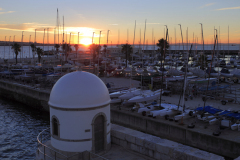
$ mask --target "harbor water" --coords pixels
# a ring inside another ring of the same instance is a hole
[[[37,111],[30,107],[27,107],[23,104],[4,99],[0,99],[0,156],[0,160],[7,159],[35,159],[37,147],[37,135],[44,129],[48,128],[50,123],[49,120],[49,113]]]
[[[15,58],[15,54],[13,50],[12,48],[11,50],[11,45],[9,46],[5,45],[7,46],[0,46],[0,58],[9,59],[9,58],[11,59]],[[33,54],[30,46],[22,46],[21,48],[21,52],[20,53],[19,51],[18,58],[32,58],[33,56]],[[215,50],[218,50],[225,51],[226,55],[227,54],[229,49],[231,51],[234,50],[240,50],[240,45],[231,45],[223,44],[216,47],[215,46]],[[175,50],[188,50],[190,46],[185,46],[185,48],[184,49],[182,45],[170,45],[169,51],[174,53]],[[158,48],[157,46],[151,45],[143,46],[135,45],[135,47],[139,47],[145,50],[157,50]],[[192,52],[198,50],[198,51],[202,51],[203,49],[202,45],[198,44],[192,46]],[[54,46],[36,46],[39,47],[45,51],[50,51],[55,49]],[[78,50],[81,51],[90,51],[89,48],[89,46],[80,46]],[[207,50],[213,50],[213,45],[211,44],[212,45],[205,44],[204,49]],[[114,47],[118,47],[115,45],[111,45],[113,46],[107,46],[111,48]],[[75,51],[75,48],[72,46],[71,45],[72,51]],[[62,48],[60,47],[59,49],[61,50]],[[37,55],[34,56],[37,57]]]

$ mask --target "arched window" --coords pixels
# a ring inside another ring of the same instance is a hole
[[[52,119],[52,134],[55,136],[59,136],[59,123],[58,119],[54,116]]]

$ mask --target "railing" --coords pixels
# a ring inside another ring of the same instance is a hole
[[[59,157],[61,157],[60,159],[72,160],[70,159],[82,153],[77,153],[70,156],[67,156],[52,148],[44,144],[46,141],[50,140],[51,135],[50,134],[50,128],[48,128],[39,133],[39,135],[37,137],[37,150],[38,154],[42,154],[44,160],[46,159],[50,159],[55,160]],[[104,160],[109,160],[101,156],[96,154],[89,151],[85,151],[88,152],[90,156],[89,158],[92,159],[92,157],[96,157],[101,159]]]
[[[79,153],[69,156],[67,156],[46,145],[43,143],[46,142],[51,137],[50,135],[50,128],[48,128],[39,133],[39,135],[37,137],[38,144],[37,145],[38,150],[37,148],[38,155],[39,153],[43,154],[44,158],[44,160],[45,160],[47,156],[50,159],[56,160],[58,156],[61,156],[61,159],[64,159],[71,160],[69,159],[77,155],[81,153]],[[51,154],[47,151],[53,152],[55,154]],[[43,151],[42,152],[41,147],[43,147]],[[49,132],[46,131],[48,131],[49,129]]]

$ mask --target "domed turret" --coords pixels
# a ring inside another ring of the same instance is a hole
[[[110,147],[111,142],[110,137],[110,132],[111,128],[110,121],[110,98],[108,90],[105,84],[98,77],[93,74],[86,72],[78,71],[67,74],[58,80],[52,89],[48,103],[50,107],[50,118],[51,122],[50,126],[51,132],[51,143],[53,147],[61,151],[70,152],[76,152],[91,151],[97,153],[108,150]]]

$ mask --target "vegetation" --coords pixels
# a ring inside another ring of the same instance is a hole
[[[159,50],[161,54],[161,58],[163,58],[164,50],[165,49],[166,51],[169,47],[169,44],[166,40],[162,38],[163,39],[159,39],[157,44],[155,44],[159,47],[158,52]],[[165,54],[164,57],[165,59]]]
[[[36,52],[35,54],[36,50],[36,47],[34,43],[33,43],[29,46],[31,46],[33,57],[35,57],[35,56]]]
[[[55,44],[54,46],[58,54],[60,46],[59,44]]]
[[[122,49],[121,52],[125,54],[126,59],[126,63],[125,65],[127,68],[127,60],[130,61],[132,60],[131,55],[132,52],[133,54],[133,50],[132,46],[126,43],[125,45],[122,45]]]
[[[69,54],[72,50],[71,45],[66,43],[64,44],[62,44],[62,48],[65,54],[66,58],[67,61],[67,59]]]
[[[39,47],[37,47],[36,50],[38,57],[38,61],[40,64],[41,57],[43,54],[43,49],[42,49]]]
[[[107,55],[107,45],[102,46],[104,47],[103,51],[106,57]]]
[[[98,53],[98,55],[99,55],[101,47],[100,45],[92,44],[91,44],[89,48],[93,54],[93,61],[95,61],[96,57],[96,53]]]
[[[76,52],[76,56],[77,58],[77,54],[79,47],[79,46],[80,45],[76,44],[74,46]]]
[[[21,46],[17,43],[16,42],[12,45],[12,49],[13,49],[16,56],[16,63],[17,65],[17,60],[18,52],[21,52]]]

